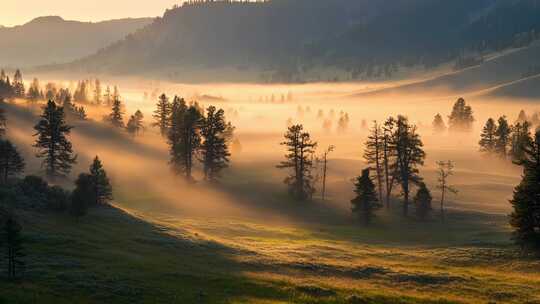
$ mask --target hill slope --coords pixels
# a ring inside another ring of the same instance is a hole
[[[56,16],[40,17],[20,26],[0,28],[0,66],[21,67],[36,65],[67,62],[93,53],[130,33],[151,23],[152,18],[126,19],[114,20],[95,23],[72,21],[65,20]]]

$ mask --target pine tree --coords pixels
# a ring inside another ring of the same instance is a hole
[[[184,100],[181,99],[174,102],[172,107],[171,122],[171,126],[168,137],[169,149],[171,158],[170,163],[175,174],[184,174],[187,180],[193,180],[192,175],[193,159],[200,146],[201,142],[200,129],[203,117],[195,105],[187,107]]]
[[[411,184],[417,184],[421,181],[421,177],[417,174],[419,173],[418,166],[424,165],[425,153],[423,150],[423,144],[419,136],[416,132],[416,126],[410,125],[407,118],[402,116],[398,116],[396,124],[395,137],[396,161],[395,168],[396,180],[401,185],[402,193],[404,198],[403,207],[403,212],[406,217],[408,214],[410,188]]]
[[[459,98],[457,102],[454,104],[452,112],[449,118],[449,129],[452,131],[470,131],[474,122],[473,112],[471,107],[467,105],[463,98]]]
[[[95,190],[91,174],[81,173],[75,182],[76,186],[72,193],[71,198],[71,203],[69,211],[71,215],[78,217],[84,216],[87,212],[89,206],[95,203]]]
[[[76,156],[73,156],[72,143],[65,137],[70,134],[72,127],[66,124],[65,119],[64,111],[62,107],[57,107],[55,103],[50,100],[44,110],[39,121],[34,128],[37,132],[33,135],[38,137],[34,145],[38,150],[37,157],[44,158],[42,165],[45,169],[47,176],[54,178],[59,176],[63,176],[69,173],[73,164],[76,163]]]
[[[17,69],[14,76],[12,84],[14,97],[19,98],[24,98],[25,96],[25,89],[22,74],[19,69]]]
[[[501,158],[506,159],[508,152],[508,147],[510,146],[511,134],[512,129],[507,120],[505,116],[501,116],[498,121],[498,126],[495,133],[496,137],[495,146],[495,151]]]
[[[134,136],[139,135],[144,130],[144,126],[143,122],[144,116],[140,110],[137,110],[134,115],[131,116],[127,123],[126,128],[128,132],[129,133]]]
[[[419,188],[414,199],[416,214],[419,219],[424,220],[428,217],[432,209],[432,196],[430,192],[425,183],[421,182]]]
[[[159,127],[162,136],[167,136],[168,128],[170,124],[171,109],[171,105],[166,95],[162,94],[159,99],[158,103],[156,105],[156,109],[154,113],[153,117],[155,121],[152,125]],[[179,102],[179,98],[175,96],[175,101]]]
[[[109,120],[112,125],[117,128],[124,128],[123,113],[124,115],[122,107],[123,108],[122,104],[120,100],[117,96],[115,96],[112,103],[112,108],[111,112],[109,116]]]
[[[437,188],[441,191],[440,206],[440,211],[441,219],[444,223],[445,217],[445,210],[444,205],[447,193],[449,192],[457,195],[458,191],[451,185],[450,185],[448,180],[454,173],[454,162],[450,161],[441,161],[437,162],[438,168],[437,172],[438,176],[438,183]]]
[[[441,115],[438,113],[434,118],[432,125],[435,133],[438,134],[445,132],[447,128]]]
[[[357,196],[351,200],[352,208],[352,212],[356,214],[362,221],[364,225],[369,225],[374,217],[375,211],[381,208],[383,206],[378,202],[375,186],[369,175],[369,169],[364,169],[361,176],[357,177],[354,185],[355,187],[354,191]]]
[[[481,135],[481,139],[479,142],[480,147],[480,151],[486,153],[491,154],[495,153],[496,149],[496,135],[497,127],[495,121],[491,118],[489,118],[483,128]]]
[[[205,179],[211,181],[215,181],[219,176],[222,170],[228,167],[229,159],[230,155],[227,143],[227,137],[226,133],[227,129],[227,124],[225,120],[225,113],[222,109],[218,110],[213,106],[209,106],[207,110],[206,116],[203,120],[201,128],[201,134],[203,141],[200,148],[201,156],[201,160],[203,164],[203,168]]]
[[[113,198],[112,191],[112,187],[110,183],[109,179],[100,159],[96,156],[90,168],[90,173],[91,181],[93,189],[93,193],[92,197],[94,198],[93,205],[101,205],[108,204]]]
[[[39,80],[36,78],[34,78],[33,81],[28,90],[27,95],[28,100],[34,102],[40,99],[40,89]]]
[[[526,121],[522,123],[518,122],[512,129],[512,133],[511,146],[510,153],[514,162],[519,162],[525,155],[525,148],[530,145],[531,137],[529,123]]]
[[[2,184],[6,185],[10,177],[15,176],[23,172],[25,167],[25,163],[24,160],[19,153],[14,145],[8,140],[0,140],[0,177],[2,181]]]
[[[317,146],[317,143],[312,141],[309,133],[303,131],[303,125],[294,125],[290,127],[285,135],[285,141],[280,144],[287,147],[288,154],[285,155],[286,161],[282,162],[276,167],[282,169],[288,169],[292,171],[285,179],[284,182],[289,188],[289,193],[298,200],[305,200],[312,196],[315,190],[313,184],[313,178],[312,174],[313,164],[313,155]]]
[[[384,155],[384,143],[383,132],[381,127],[375,120],[373,127],[370,132],[371,133],[368,137],[368,139],[365,144],[364,158],[368,165],[370,165],[370,169],[375,172],[376,176],[376,180],[378,189],[378,201],[381,202],[383,201],[383,183],[384,173],[383,169]]]
[[[22,259],[25,255],[23,251],[23,240],[21,236],[22,227],[15,219],[12,215],[9,215],[5,222],[3,229],[3,244],[6,248],[6,257],[8,266],[7,270],[8,274],[8,278],[12,280],[17,277],[17,273],[23,271],[25,267],[25,263]]]
[[[513,211],[510,216],[510,223],[514,230],[513,239],[525,250],[532,250],[540,253],[540,202],[538,198],[540,197],[540,131],[537,131],[534,138],[530,142],[524,151],[524,157],[516,163],[523,167],[523,175],[521,183],[515,188],[513,197],[511,201]]]

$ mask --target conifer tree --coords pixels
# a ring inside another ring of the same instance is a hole
[[[285,156],[286,160],[280,163],[277,168],[291,170],[290,174],[285,178],[284,182],[289,188],[289,192],[296,200],[305,200],[311,197],[315,190],[314,188],[312,172],[313,166],[313,155],[317,146],[317,143],[312,141],[309,133],[304,131],[302,125],[294,125],[289,127],[287,132],[284,136],[286,140],[280,144],[286,147],[288,152]]]
[[[21,226],[12,215],[8,215],[3,228],[3,236],[2,238],[3,242],[0,242],[0,245],[6,246],[6,257],[8,266],[7,270],[8,274],[8,278],[12,280],[16,278],[18,273],[24,270],[25,266],[23,259],[25,255],[23,251],[23,240],[21,236],[22,227]]]
[[[10,177],[15,176],[23,172],[25,167],[25,163],[24,160],[19,153],[14,145],[8,140],[4,140],[0,139],[0,176],[2,184],[6,185]]]
[[[474,122],[473,112],[471,107],[467,105],[463,98],[459,98],[457,102],[454,104],[451,115],[449,117],[449,129],[452,131],[470,131]]]
[[[437,134],[445,132],[447,128],[441,115],[438,113],[434,118],[432,125],[433,127],[434,132]]]
[[[421,182],[419,186],[418,190],[414,199],[415,207],[416,214],[419,219],[424,220],[429,216],[429,214],[432,210],[432,196],[430,192],[425,183]]]
[[[530,250],[540,252],[540,205],[538,197],[540,197],[540,131],[537,131],[534,137],[524,150],[524,157],[516,163],[523,167],[523,175],[521,183],[515,188],[512,200],[509,202],[512,204],[513,210],[510,216],[510,223],[514,230],[513,239],[525,250]]]
[[[525,148],[530,145],[531,137],[529,123],[526,121],[522,123],[518,122],[512,129],[512,133],[511,146],[510,153],[514,162],[517,162],[522,159],[525,155]]]
[[[44,110],[39,121],[35,126],[36,133],[33,135],[37,137],[34,147],[38,149],[37,157],[43,158],[42,166],[44,167],[47,176],[53,178],[65,175],[69,173],[73,164],[76,163],[76,156],[73,156],[72,144],[66,136],[70,134],[72,127],[67,125],[65,121],[65,117],[63,108],[57,106],[54,102],[50,100]]]
[[[481,140],[479,142],[480,147],[480,151],[486,153],[491,154],[495,153],[496,149],[496,135],[497,127],[495,121],[491,118],[489,118],[486,123],[482,130],[481,136]]]
[[[92,165],[90,167],[90,174],[93,191],[92,197],[93,199],[92,205],[103,205],[109,203],[113,198],[112,191],[112,187],[110,183],[109,179],[100,159],[96,156],[93,161]]]
[[[227,137],[232,135],[227,135],[227,124],[225,120],[225,112],[221,109],[217,110],[214,106],[210,106],[207,110],[206,116],[203,120],[201,128],[201,134],[203,141],[200,148],[201,156],[201,160],[203,164],[203,168],[205,179],[211,181],[215,181],[219,176],[222,170],[228,167],[230,154],[227,143]]]
[[[25,96],[25,89],[22,74],[19,69],[17,69],[14,76],[12,84],[13,91],[14,97],[19,98],[24,98]]]
[[[162,94],[159,98],[153,117],[155,121],[153,124],[153,126],[159,127],[162,136],[167,136],[168,128],[170,124],[171,109],[171,105],[166,95]],[[179,97],[175,96],[175,101],[179,102],[178,98]]]
[[[131,116],[126,126],[128,133],[129,133],[134,136],[139,135],[144,130],[144,126],[143,122],[144,116],[140,110],[137,110],[134,115]]]
[[[498,126],[495,133],[496,137],[495,146],[495,151],[501,158],[506,159],[508,152],[508,148],[511,142],[511,132],[512,128],[509,124],[505,116],[501,116],[498,121]]]
[[[423,144],[419,136],[416,132],[416,126],[410,125],[407,118],[403,116],[398,116],[396,123],[395,137],[396,161],[395,168],[396,180],[401,186],[402,194],[404,198],[403,205],[403,212],[406,217],[408,214],[410,188],[411,184],[417,184],[422,180],[419,174],[418,166],[424,165],[425,153],[423,150]]]
[[[27,95],[28,100],[34,102],[40,99],[40,89],[39,80],[36,78],[34,78],[33,81],[28,90]]]
[[[355,187],[354,191],[356,195],[354,199],[351,200],[352,208],[352,212],[356,214],[363,223],[366,226],[370,224],[372,220],[375,215],[376,210],[380,209],[383,206],[378,202],[375,186],[372,180],[369,175],[369,169],[364,169],[361,176],[357,177],[354,185]]]
[[[111,112],[109,116],[109,120],[112,125],[117,128],[122,128],[124,127],[124,123],[123,116],[124,113],[122,108],[123,108],[122,104],[119,98],[115,96],[112,103],[112,108]]]
[[[370,165],[370,170],[374,171],[376,175],[376,179],[378,191],[378,201],[381,202],[383,201],[383,184],[384,172],[383,168],[384,156],[384,143],[383,132],[381,127],[375,120],[373,127],[370,132],[368,139],[365,144],[364,158],[368,165]]]
[[[70,214],[74,216],[79,217],[84,216],[87,212],[89,206],[95,203],[95,196],[94,198],[95,191],[92,176],[89,174],[81,173],[75,182],[76,186],[72,193],[71,198],[71,204],[69,210]]]

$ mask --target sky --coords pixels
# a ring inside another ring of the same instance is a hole
[[[175,4],[180,4],[183,0],[82,0],[0,0],[0,25],[7,26],[11,26],[23,24],[37,17],[41,16],[58,15],[68,20],[89,21],[99,21],[113,19],[132,17],[154,17],[163,15],[165,9],[170,8]]]

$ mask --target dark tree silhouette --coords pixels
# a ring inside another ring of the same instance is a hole
[[[351,200],[352,208],[352,212],[356,214],[360,218],[364,225],[369,225],[371,222],[375,214],[375,211],[381,208],[382,206],[377,199],[377,195],[375,185],[369,175],[370,169],[364,169],[361,176],[357,177],[354,185],[355,187],[354,191],[357,196]]]
[[[25,96],[25,89],[22,74],[19,69],[17,69],[14,75],[12,85],[14,97],[19,98],[24,98]]]
[[[53,178],[69,174],[73,164],[76,163],[76,156],[73,156],[72,144],[67,137],[70,133],[72,127],[67,125],[65,121],[65,117],[63,108],[57,106],[54,102],[50,100],[44,110],[39,121],[35,126],[36,133],[33,135],[38,137],[33,147],[38,149],[36,156],[43,159],[42,165],[45,169],[46,176]]]
[[[523,123],[517,122],[515,126],[512,129],[512,133],[511,146],[510,153],[514,162],[519,162],[525,155],[525,148],[530,145],[531,137],[529,122],[525,121]]]
[[[474,122],[473,112],[471,107],[467,105],[463,98],[459,98],[457,102],[454,104],[451,115],[449,117],[449,129],[452,131],[470,131]]]
[[[221,109],[217,110],[214,106],[210,106],[207,110],[206,116],[203,120],[201,128],[201,134],[203,141],[200,147],[201,157],[205,179],[211,181],[215,181],[219,176],[222,170],[228,167],[229,159],[230,155],[227,143],[227,137],[231,137],[233,135],[227,135],[227,124],[225,120],[225,112]]]
[[[512,128],[509,124],[505,116],[501,116],[498,121],[498,126],[495,133],[496,137],[495,146],[495,150],[496,154],[500,156],[501,158],[506,159],[508,154],[508,148],[511,142],[511,134]]]
[[[155,121],[152,125],[159,128],[162,136],[166,136],[167,134],[170,123],[171,109],[171,105],[166,95],[162,94],[159,98],[153,117]],[[175,96],[175,101],[179,102],[177,99],[178,97]]]
[[[124,122],[123,117],[124,113],[123,110],[123,106],[119,97],[118,96],[114,96],[114,98],[112,102],[112,107],[111,112],[109,115],[109,121],[114,127],[119,128],[123,128],[124,126]]]
[[[441,221],[445,221],[445,210],[444,205],[447,193],[451,193],[456,194],[459,192],[451,185],[450,185],[448,180],[454,173],[454,162],[449,160],[447,161],[441,161],[437,162],[438,168],[437,172],[438,174],[438,183],[437,187],[441,192],[440,205],[440,209]]]
[[[324,153],[322,157],[323,167],[322,187],[322,200],[324,201],[326,198],[326,187],[327,173],[328,159],[328,155],[335,150],[335,146],[331,145],[330,145]]]
[[[415,207],[416,214],[419,219],[424,220],[427,218],[432,210],[432,196],[430,192],[425,183],[421,182],[419,186],[418,190],[414,199]]]
[[[144,131],[144,126],[143,122],[144,116],[140,110],[137,110],[130,118],[128,121],[126,128],[129,134],[133,135],[134,136],[138,135]]]
[[[27,94],[27,99],[30,101],[34,102],[40,99],[41,98],[40,93],[40,89],[39,80],[36,78],[34,78],[32,83],[28,89]]]
[[[524,157],[516,163],[523,167],[523,175],[521,183],[515,188],[513,197],[510,202],[513,207],[513,211],[510,216],[510,223],[514,230],[513,239],[525,250],[533,250],[540,253],[540,203],[538,198],[540,197],[540,131],[537,131],[534,137],[524,150]]]
[[[7,184],[9,178],[17,175],[23,172],[25,167],[25,163],[24,160],[19,153],[14,145],[8,140],[0,140],[0,177],[3,185]]]
[[[385,193],[386,207],[390,209],[390,199],[395,181],[396,175],[394,171],[396,170],[395,161],[396,157],[395,134],[394,130],[396,125],[396,121],[393,117],[389,117],[385,122],[383,128],[383,165],[386,189]]]
[[[93,178],[90,174],[81,173],[75,182],[76,186],[72,193],[71,199],[71,203],[69,211],[71,215],[78,217],[84,216],[87,212],[89,206],[95,203],[95,192]]]
[[[384,172],[383,168],[384,158],[384,138],[383,131],[380,125],[375,121],[365,144],[365,149],[363,157],[370,166],[370,170],[374,171],[376,175],[376,180],[378,191],[378,198],[379,202],[383,202],[383,184]]]
[[[491,118],[489,118],[486,123],[482,130],[482,132],[480,136],[481,138],[479,142],[480,150],[481,152],[485,152],[486,153],[491,154],[495,153],[496,147],[496,133],[497,127],[495,121]]]
[[[408,214],[410,188],[411,184],[417,184],[422,180],[418,173],[419,173],[418,166],[424,165],[425,153],[423,150],[423,144],[419,136],[416,132],[416,126],[409,124],[408,119],[403,116],[398,116],[396,123],[395,137],[396,161],[395,168],[396,180],[401,185],[402,193],[404,198],[403,207],[403,212],[406,217]]]
[[[315,190],[313,184],[313,178],[312,174],[313,164],[313,155],[317,146],[317,143],[312,141],[309,133],[303,131],[303,125],[294,125],[289,127],[287,132],[284,136],[286,140],[280,144],[286,146],[288,152],[285,156],[286,160],[282,162],[276,167],[282,169],[288,169],[292,172],[285,178],[284,182],[289,188],[289,192],[296,200],[305,200],[311,197]]]
[[[433,127],[434,132],[437,134],[445,132],[447,128],[445,123],[441,115],[438,113],[434,118],[432,125]]]
[[[7,270],[8,278],[11,279],[15,279],[18,273],[24,270],[25,266],[23,259],[25,255],[23,251],[23,240],[21,236],[22,227],[21,226],[12,215],[8,215],[3,228],[3,244],[6,249],[6,257],[8,266]]]
[[[93,161],[92,165],[91,165],[89,170],[92,184],[93,188],[93,205],[103,205],[109,203],[113,198],[112,187],[110,183],[109,179],[100,159],[96,156]]]

